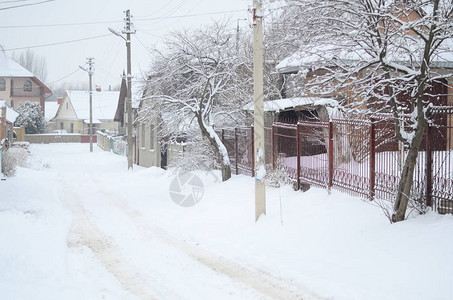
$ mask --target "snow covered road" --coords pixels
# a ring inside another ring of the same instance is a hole
[[[231,261],[202,249],[187,241],[174,237],[154,223],[152,218],[146,217],[139,211],[129,206],[128,202],[138,198],[137,191],[129,191],[130,199],[113,192],[111,186],[119,183],[117,176],[125,175],[121,170],[125,169],[123,158],[100,152],[86,155],[85,145],[34,146],[34,155],[41,160],[49,163],[50,169],[56,172],[56,197],[70,209],[71,221],[67,242],[68,251],[93,255],[103,268],[114,277],[118,284],[117,289],[123,289],[124,293],[118,299],[128,298],[149,299],[208,299],[214,296],[218,299],[299,299],[303,297],[287,283],[263,271]],[[164,190],[167,197],[168,190]]]
[[[190,208],[178,207],[170,198],[169,187],[174,175],[157,168],[147,169],[135,166],[134,171],[127,171],[126,158],[96,149],[90,154],[88,145],[72,144],[32,145],[33,158],[29,168],[19,168],[16,176],[0,183],[0,299],[305,299],[453,299],[453,263],[452,252],[453,217],[430,214],[411,219],[400,224],[390,225],[378,208],[362,201],[335,192],[330,196],[323,190],[313,189],[306,193],[297,193],[288,188],[268,189],[268,215],[255,225],[253,203],[253,179],[237,175],[225,183],[219,183],[213,174],[198,173],[204,184],[203,199],[195,206]]]

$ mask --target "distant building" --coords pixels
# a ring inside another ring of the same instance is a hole
[[[36,102],[40,103],[43,113],[45,113],[45,94],[51,93],[51,90],[32,73],[14,61],[10,59],[0,52],[0,99],[5,100],[7,106],[11,107],[16,110],[23,102]]]
[[[89,106],[89,91],[66,91],[53,120],[54,120],[56,129],[65,130],[69,133],[89,134],[90,113]],[[117,107],[119,95],[119,91],[103,91],[98,90],[93,91],[92,102],[92,111],[93,133],[96,133],[96,130],[101,130],[118,131],[118,122],[114,121],[114,118]]]

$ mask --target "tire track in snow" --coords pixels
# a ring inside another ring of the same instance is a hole
[[[118,249],[91,221],[77,196],[68,183],[62,182],[64,194],[68,201],[73,219],[70,233],[67,241],[68,247],[80,247],[85,246],[91,249],[91,250],[102,264],[120,283],[124,289],[141,299],[157,299],[156,295],[149,288],[147,283],[136,270],[131,269],[129,265],[125,264]]]
[[[249,266],[245,266],[221,256],[217,256],[205,250],[173,237],[168,233],[154,224],[137,210],[128,205],[124,199],[120,198],[117,194],[104,190],[99,182],[99,190],[111,199],[113,203],[131,219],[143,236],[147,239],[158,238],[167,244],[178,249],[196,261],[206,266],[219,274],[226,275],[234,281],[241,283],[272,299],[283,299],[287,300],[296,299],[319,299],[302,293],[289,283],[261,269]]]

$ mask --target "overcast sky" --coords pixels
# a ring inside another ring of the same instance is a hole
[[[124,28],[124,11],[130,9],[137,32],[132,38],[132,71],[134,75],[146,70],[150,60],[146,47],[151,47],[160,41],[168,31],[186,27],[197,27],[217,19],[230,19],[233,31],[239,18],[251,18],[247,10],[252,4],[253,0],[136,0],[132,1],[106,0],[56,0],[40,4],[10,9],[2,9],[12,6],[42,2],[47,0],[0,0],[0,44],[10,57],[15,48],[25,48],[31,46],[50,44],[104,35],[108,36],[88,40],[43,47],[30,48],[37,54],[46,58],[48,71],[46,83],[52,87],[64,82],[88,80],[88,75],[77,67],[85,64],[86,57],[94,57],[96,61],[94,79],[94,84],[101,85],[104,90],[110,85],[114,86],[120,83],[122,70],[126,68],[126,49],[124,41],[108,31],[108,26],[120,31]],[[242,30],[250,30],[246,22],[239,22]],[[73,71],[74,74],[62,79]],[[97,24],[79,24],[93,22]],[[224,12],[219,14],[211,14],[216,12]],[[14,50],[18,52],[26,50]]]

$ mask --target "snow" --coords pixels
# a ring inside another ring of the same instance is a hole
[[[32,158],[28,168],[19,168],[16,176],[0,182],[0,241],[0,288],[3,299],[252,299],[280,298],[293,299],[453,299],[453,258],[450,252],[453,248],[453,217],[429,213],[391,226],[378,207],[362,200],[332,191],[330,196],[325,190],[313,188],[304,193],[294,191],[288,186],[278,189],[267,188],[267,215],[254,223],[254,177],[235,176],[222,184],[209,173],[197,172],[204,185],[204,195],[199,204],[191,208],[178,207],[170,198],[169,187],[174,175],[157,167],[147,169],[135,166],[133,171],[127,171],[127,159],[96,148],[92,154],[86,144],[31,145]]]
[[[0,53],[0,77],[35,77],[32,73],[11,59],[7,57],[5,53],[3,52],[4,53]]]
[[[45,119],[49,121],[50,120],[54,118],[58,110],[59,106],[58,102],[53,102],[47,101],[49,102],[45,102]]]
[[[264,112],[277,112],[298,107],[303,106],[311,106],[311,107],[319,105],[322,106],[327,106],[338,107],[338,101],[329,98],[309,97],[297,97],[293,98],[289,98],[273,100],[265,101],[264,104]],[[254,103],[249,103],[242,108],[245,110],[254,111]]]
[[[0,100],[0,109],[4,107],[6,107],[6,118],[7,122],[12,123],[16,122],[15,121],[19,115],[16,111],[6,105],[6,101],[2,100]]]
[[[119,96],[119,91],[93,91],[92,102],[93,119],[104,120],[113,120],[116,112]],[[89,91],[77,91],[71,90],[66,92],[67,93],[78,119],[84,120],[89,119]]]

